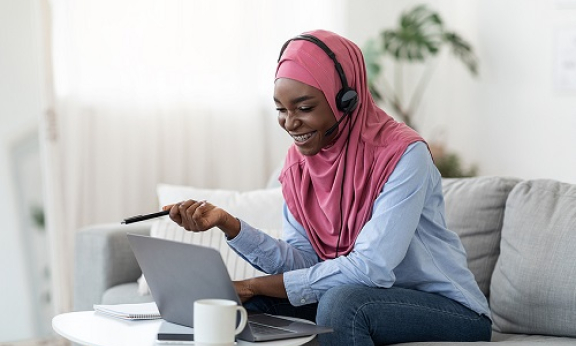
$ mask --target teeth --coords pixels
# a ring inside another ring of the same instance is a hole
[[[312,133],[310,133],[306,134],[297,136],[293,136],[293,137],[296,141],[301,142],[305,141],[311,137],[312,135]]]

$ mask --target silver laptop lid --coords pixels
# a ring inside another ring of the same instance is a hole
[[[158,306],[161,316],[167,321],[186,326],[193,327],[193,302],[199,299],[215,298],[235,300],[239,305],[241,302],[235,290],[224,263],[219,252],[214,249],[195,245],[141,235],[127,234],[130,245],[143,272],[155,302]]]

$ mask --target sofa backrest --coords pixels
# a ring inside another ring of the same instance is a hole
[[[576,337],[576,185],[549,180],[534,180],[522,182],[515,186],[507,201],[502,233],[501,254],[497,262],[492,279],[490,300],[495,330],[503,333],[538,334]]]
[[[488,298],[490,291],[490,282],[493,270],[500,252],[500,240],[506,201],[511,190],[521,180],[513,178],[485,176],[469,178],[450,178],[442,180],[446,212],[446,220],[448,228],[458,234],[467,253],[468,264],[482,292]]]

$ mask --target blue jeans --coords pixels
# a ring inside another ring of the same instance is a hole
[[[324,294],[319,303],[295,308],[286,300],[264,297],[256,297],[245,304],[247,309],[276,314],[287,315],[316,321],[318,325],[334,327],[334,332],[317,336],[320,344],[333,346],[344,345],[348,346],[383,345],[408,342],[429,341],[449,341],[462,342],[489,341],[491,337],[491,320],[450,299],[434,294],[414,290],[398,288],[381,289],[350,285],[332,288]]]

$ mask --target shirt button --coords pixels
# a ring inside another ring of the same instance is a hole
[[[303,304],[306,303],[306,299],[304,298],[303,298],[299,301]]]

